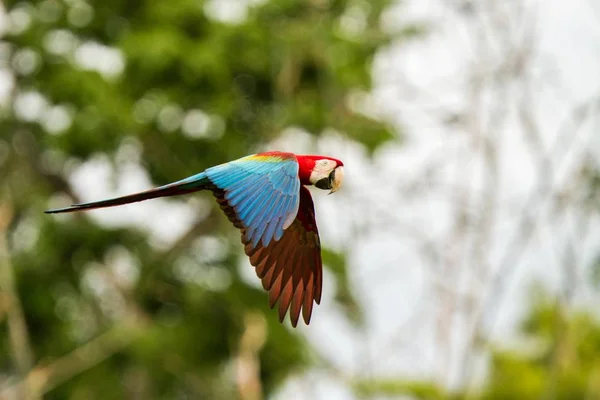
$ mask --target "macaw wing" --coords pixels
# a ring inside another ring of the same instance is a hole
[[[289,308],[292,326],[296,327],[301,310],[305,324],[309,324],[312,312],[313,302],[320,303],[322,290],[322,265],[320,241],[316,224],[314,206],[309,190],[302,186],[299,190],[299,207],[297,216],[278,241],[272,241],[266,245],[259,243],[256,247],[252,244],[248,232],[240,223],[233,208],[229,205],[222,192],[214,192],[221,207],[235,226],[241,229],[242,235],[242,241],[245,245],[245,251],[269,295],[269,304],[271,308],[279,301],[278,312],[282,322]]]
[[[291,153],[271,152],[249,156],[231,162],[207,169],[206,173],[211,182],[219,189],[223,191],[223,197],[235,211],[237,219],[244,229],[248,240],[254,248],[261,242],[263,246],[267,246],[272,240],[278,241],[282,236],[285,230],[293,223],[298,210],[300,181],[298,177],[299,166],[295,155]]]

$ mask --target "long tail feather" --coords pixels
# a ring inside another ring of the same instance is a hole
[[[165,197],[178,195],[195,192],[201,190],[206,189],[212,184],[206,174],[203,172],[182,180],[156,188],[141,192],[120,197],[93,202],[78,204],[63,208],[46,210],[45,213],[50,214],[71,212],[83,210],[102,208],[127,204],[160,197]]]

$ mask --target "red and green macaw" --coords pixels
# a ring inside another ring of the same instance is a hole
[[[74,205],[64,208],[49,210],[45,213],[60,213],[115,206],[161,197],[179,195],[204,190],[211,190],[220,206],[234,226],[240,229],[245,251],[269,295],[269,304],[271,308],[279,301],[279,318],[282,322],[289,308],[292,326],[296,327],[301,310],[305,323],[310,324],[313,302],[320,303],[322,287],[322,262],[313,201],[306,185],[312,185],[332,193],[340,188],[344,175],[342,162],[335,158],[313,155],[296,155],[292,153],[274,151],[249,156],[210,168],[202,172],[179,181],[142,192],[111,199]]]

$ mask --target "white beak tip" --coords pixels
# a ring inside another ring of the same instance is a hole
[[[336,167],[335,172],[334,179],[332,183],[332,187],[330,192],[329,193],[329,194],[333,194],[341,188],[344,176],[344,170],[342,166],[338,166],[340,167]]]

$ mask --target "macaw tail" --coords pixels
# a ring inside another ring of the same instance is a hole
[[[205,189],[211,188],[212,184],[204,171],[198,174],[176,182],[145,191],[120,197],[93,202],[78,204],[63,208],[46,210],[45,213],[50,214],[71,212],[83,210],[102,208],[127,204],[160,197],[166,197],[190,193]]]

